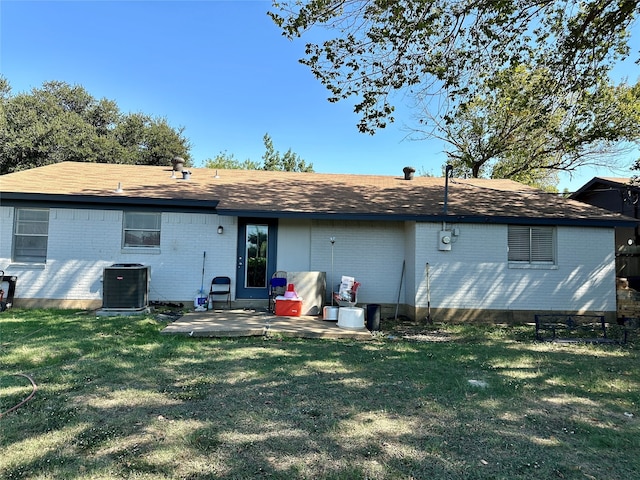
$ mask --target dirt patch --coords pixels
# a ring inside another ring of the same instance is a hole
[[[450,342],[456,340],[456,336],[448,332],[441,330],[436,326],[407,321],[400,321],[390,320],[385,323],[384,333],[386,337],[390,339],[396,338],[410,341],[421,342]]]

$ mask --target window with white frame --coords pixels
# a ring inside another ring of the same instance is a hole
[[[19,262],[38,263],[45,263],[47,257],[49,214],[49,209],[15,208],[14,224],[13,247],[13,261]]]
[[[123,247],[127,248],[131,247],[136,248],[156,248],[160,246],[161,224],[161,213],[151,212],[124,212],[123,223]]]
[[[508,228],[508,261],[517,264],[529,264],[554,265],[556,261],[555,254],[555,227],[551,226],[532,226],[510,225]]]

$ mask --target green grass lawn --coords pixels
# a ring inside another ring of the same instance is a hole
[[[27,374],[38,384],[35,397],[0,418],[0,479],[210,479],[225,478],[422,479],[628,479],[640,477],[640,410],[639,348],[633,342],[626,345],[561,345],[533,341],[533,327],[416,326],[381,324],[387,334],[370,341],[288,339],[284,338],[208,339],[159,335],[165,324],[152,316],[100,318],[80,312],[16,309],[0,313],[0,412],[5,412],[29,396],[32,390]]]

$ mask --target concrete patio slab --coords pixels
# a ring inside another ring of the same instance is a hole
[[[326,321],[319,317],[313,316],[290,317],[276,316],[270,313],[253,310],[214,310],[202,312],[189,312],[182,316],[162,330],[161,334],[172,334],[199,337],[233,337],[256,336],[281,336],[305,338],[354,339],[368,340],[374,337],[366,328],[358,329],[350,329],[338,327],[336,321]]]

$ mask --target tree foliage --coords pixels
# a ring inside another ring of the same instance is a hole
[[[189,161],[189,142],[183,135],[183,129],[173,129],[164,118],[156,118],[140,113],[122,114],[114,101],[105,99],[96,100],[83,87],[62,82],[49,82],[31,92],[12,95],[8,81],[0,76],[0,174],[66,161],[152,165],[171,165],[171,159],[178,155]]]
[[[265,148],[265,152],[262,157],[262,163],[256,162],[249,159],[242,161],[237,160],[233,154],[228,154],[224,152],[219,153],[214,159],[209,159],[205,161],[206,168],[233,169],[258,170],[290,171],[291,172],[313,172],[313,165],[307,163],[297,154],[290,149],[283,154],[275,150],[271,137],[266,133],[263,138]]]
[[[297,154],[290,149],[286,153],[282,154],[274,149],[273,143],[269,135],[265,133],[263,140],[265,147],[265,152],[262,157],[264,170],[273,170],[297,172],[313,172],[313,165],[311,164],[307,165],[305,161]]]
[[[253,170],[258,170],[262,169],[261,164],[246,158],[243,162],[235,158],[234,154],[229,154],[225,151],[221,152],[212,159],[207,159],[205,162],[205,167],[213,169],[230,169]]]
[[[520,65],[547,71],[557,93],[562,96],[594,87],[616,61],[628,55],[629,28],[640,10],[638,0],[544,0],[533,2],[510,0],[293,0],[273,2],[274,11],[268,13],[288,38],[298,37],[314,27],[320,26],[338,34],[319,43],[307,43],[305,58],[301,60],[331,92],[330,102],[352,97],[356,99],[355,111],[360,114],[359,131],[373,133],[394,119],[390,93],[406,88],[424,97],[445,92],[456,107],[470,101],[484,88],[496,82],[501,71]]]
[[[547,188],[557,183],[557,171],[572,171],[584,165],[611,165],[624,148],[640,138],[639,86],[611,85],[608,75],[613,65],[629,55],[630,28],[640,10],[638,0],[545,0],[534,2],[507,0],[294,0],[274,2],[270,15],[288,39],[299,37],[318,26],[324,29],[319,42],[306,44],[306,56],[301,60],[330,91],[330,102],[354,98],[359,131],[372,134],[394,120],[394,91],[414,98],[421,114],[418,131],[428,137],[441,139],[449,144],[448,156],[457,174],[511,179]]]
[[[625,83],[613,87],[602,80],[593,91],[572,95],[559,101],[549,87],[550,80],[547,71],[533,71],[521,66],[500,73],[500,80],[492,90],[487,90],[441,120],[425,111],[421,121],[425,126],[431,123],[432,129],[427,135],[444,140],[450,147],[447,151],[449,163],[454,166],[454,174],[460,176],[508,178],[546,189],[556,184],[558,171],[573,171],[585,165],[615,166],[617,158],[629,150],[625,147],[633,144],[640,136],[640,82],[631,87]]]

